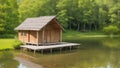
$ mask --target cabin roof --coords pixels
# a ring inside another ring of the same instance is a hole
[[[22,23],[17,27],[16,26],[15,30],[35,30],[39,31],[40,30],[45,26],[57,16],[39,16],[41,17],[32,18],[28,18]],[[59,28],[64,29],[58,24],[60,23],[55,22],[61,27]]]

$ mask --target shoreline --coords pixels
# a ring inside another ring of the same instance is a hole
[[[81,36],[84,37],[120,37],[120,35],[83,35],[85,36]]]

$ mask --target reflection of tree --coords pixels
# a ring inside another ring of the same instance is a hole
[[[13,52],[6,51],[1,53],[0,54],[0,68],[18,68],[19,63],[15,60],[13,59],[14,57],[12,53]]]
[[[83,52],[84,53],[80,52],[80,54],[81,56],[75,58],[79,58],[79,62],[78,60],[73,60],[77,63],[73,63],[76,64],[72,67],[77,68],[108,68],[108,66],[111,68],[116,68],[120,67],[120,58],[118,57],[120,57],[119,53],[120,51],[108,51],[104,50],[106,51],[98,50],[94,50],[90,51],[91,50],[87,51],[85,52],[87,53]]]
[[[102,39],[102,43],[105,47],[106,46],[110,48],[120,48],[120,40],[119,42],[120,39],[118,38],[107,38],[103,40]]]

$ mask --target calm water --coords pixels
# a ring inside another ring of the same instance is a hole
[[[51,55],[51,54],[48,55],[46,54],[42,56],[38,54],[34,57],[38,58],[35,62],[42,65],[47,68],[120,68],[120,38],[88,38],[84,39],[74,40],[69,40],[70,43],[70,41],[72,42],[76,42],[81,44],[79,49],[75,50],[74,50],[71,52],[67,51],[67,52],[66,54],[64,50],[63,53],[64,54],[56,53]],[[21,64],[23,63],[20,63],[17,61],[13,59],[13,54],[10,53],[12,52],[0,52],[0,68],[26,68],[28,67]]]
[[[3,51],[5,52],[0,52],[0,68],[27,68],[27,66],[26,66],[21,63],[20,63],[14,59],[14,57],[13,52],[9,51]]]

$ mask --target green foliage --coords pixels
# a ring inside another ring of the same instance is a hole
[[[100,0],[101,1],[97,0],[50,0],[52,1],[48,0],[23,0],[20,4],[19,13],[20,11],[20,18],[21,22],[25,19],[29,17],[33,17],[45,15],[57,15],[57,18],[61,25],[66,29],[74,29],[79,31],[85,30],[83,31],[90,30],[97,30],[101,29],[105,26],[109,24],[107,23],[113,23],[113,21],[115,25],[120,25],[119,18],[119,6],[120,2],[119,1],[109,0],[111,1],[107,0],[108,1]],[[26,4],[27,2],[27,6]]]
[[[115,34],[119,32],[119,28],[118,27],[113,25],[109,25],[109,26],[103,28],[103,31],[108,34],[112,34],[110,35]]]
[[[58,22],[61,22],[61,25],[65,28],[69,27],[68,26],[68,23],[65,23],[69,21],[69,16],[67,14],[67,10],[61,10],[63,11],[59,12],[57,16],[59,16],[56,18],[60,21]]]
[[[109,14],[111,23],[117,25],[119,25],[120,27],[120,11],[119,6],[120,8],[120,3],[118,3],[116,4],[109,9]]]
[[[72,29],[80,31],[85,31],[98,30],[102,30],[103,27],[108,25],[109,24],[115,25],[119,27],[120,27],[120,11],[119,9],[120,5],[120,1],[116,0],[0,0],[0,33],[15,33],[14,29],[18,24],[22,22],[27,18],[32,17],[36,17],[48,15],[57,15],[57,18],[60,24],[66,29]]]
[[[18,40],[15,40],[14,44],[13,45],[14,49],[20,49],[20,45],[22,45],[22,42]]]
[[[14,28],[18,25],[18,9],[17,0],[0,0],[0,33],[4,33],[2,32],[7,33],[14,33],[14,30],[13,32]]]

